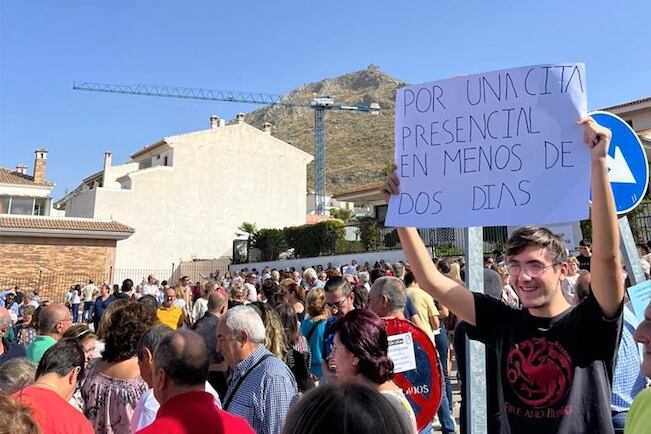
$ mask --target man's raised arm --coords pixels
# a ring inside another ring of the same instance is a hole
[[[470,290],[440,273],[434,265],[423,242],[415,228],[397,228],[403,250],[420,287],[426,291],[436,299],[445,305],[461,319],[476,326],[475,305],[474,298]],[[399,181],[395,173],[395,164],[393,170],[387,180],[382,192],[388,204],[390,196],[399,192]]]
[[[624,293],[624,283],[621,275],[622,267],[619,250],[619,231],[614,201],[608,177],[607,158],[607,152],[611,137],[611,131],[599,125],[591,117],[586,117],[577,122],[584,127],[584,141],[591,149],[591,168],[592,208],[591,212],[592,232],[591,283],[592,291],[604,314],[608,318],[615,317],[620,308]]]

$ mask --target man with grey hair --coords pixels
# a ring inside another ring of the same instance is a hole
[[[369,282],[370,280],[370,276],[368,272],[366,271],[362,271],[358,273],[358,277],[361,284],[365,289],[367,293],[370,292],[370,286]]]
[[[36,365],[28,359],[24,357],[15,357],[0,366],[0,392],[10,395],[34,383],[36,371]]]
[[[403,263],[401,262],[396,262],[396,263],[392,265],[395,275],[395,277],[399,278],[399,279],[404,281],[405,273],[405,267]]]
[[[317,273],[314,268],[307,268],[303,274],[303,283],[308,291],[315,287],[323,287],[325,286],[324,282],[318,279]]]
[[[391,316],[411,321],[418,327],[427,332],[427,328],[419,316],[417,310],[411,301],[407,296],[406,287],[403,280],[397,277],[392,277],[386,276],[377,279],[374,283],[369,294],[369,308],[381,316]],[[380,314],[380,311],[384,312],[386,309],[390,309],[393,313]],[[373,299],[373,288],[378,288],[379,292],[376,293]],[[399,307],[402,311],[398,316],[396,311]]]
[[[247,306],[236,306],[225,313],[221,318],[217,331],[218,348],[233,371],[232,377],[224,401],[224,409],[231,413],[245,418],[258,434],[274,434],[282,432],[287,413],[298,393],[297,384],[292,373],[284,363],[265,348],[265,325],[256,310]]]
[[[377,279],[372,286],[369,295],[369,309],[381,317],[395,317],[401,319],[405,319],[404,310],[407,303],[407,298],[405,286],[402,280],[396,277],[389,277],[385,276]]]
[[[404,283],[400,278],[386,276],[378,278],[373,284],[369,296],[369,309],[381,317],[394,317],[400,319],[406,319],[404,312],[408,300]],[[442,392],[442,402],[437,414],[442,423],[443,433],[455,432],[455,427],[453,418],[449,409],[449,403],[446,395]],[[443,377],[442,365],[439,364],[440,375]],[[419,328],[423,329],[421,325],[416,324]]]
[[[12,322],[10,313],[5,307],[0,307],[0,341],[1,339],[0,348],[0,366],[12,359],[18,357],[26,357],[25,349],[20,345],[14,344],[7,340],[6,336],[9,330],[12,326]]]

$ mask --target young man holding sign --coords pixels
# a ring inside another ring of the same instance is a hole
[[[616,211],[608,179],[607,154],[611,133],[588,117],[577,122],[584,128],[584,141],[588,144],[591,154],[592,218],[594,252],[591,260],[592,276],[592,294],[580,305],[572,308],[562,295],[561,282],[567,272],[567,250],[562,238],[541,227],[524,227],[516,230],[508,241],[507,262],[511,285],[518,293],[524,309],[516,310],[481,293],[474,293],[439,273],[433,264],[417,231],[413,228],[399,228],[398,232],[405,253],[420,286],[470,325],[469,335],[494,349],[498,357],[498,378],[501,385],[498,395],[502,433],[612,433],[610,402],[610,384],[614,359],[621,329],[621,317],[624,286],[620,275],[619,236]],[[386,200],[399,192],[399,181],[394,169],[383,189]]]

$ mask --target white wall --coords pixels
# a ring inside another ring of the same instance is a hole
[[[121,188],[120,183],[116,180],[119,178],[137,170],[138,170],[139,166],[137,162],[130,162],[122,164],[108,167],[104,172],[103,177],[103,188],[112,188],[117,189]]]
[[[633,114],[623,117],[626,119],[631,119],[633,122],[633,129],[637,131],[645,129],[651,129],[651,110],[646,110],[648,111],[637,112]]]
[[[346,264],[350,264],[352,260],[355,260],[361,265],[368,261],[372,267],[376,261],[384,260],[386,262],[393,263],[406,260],[402,250],[388,250],[390,251],[374,252],[358,253],[342,255],[297,259],[261,262],[242,264],[234,264],[229,266],[230,272],[236,272],[244,268],[261,270],[265,267],[269,267],[273,269],[283,269],[293,267],[299,271],[303,266],[308,267],[319,265],[326,267],[329,262],[336,266],[341,266]]]
[[[95,188],[79,192],[66,202],[65,213],[65,217],[80,217],[91,218],[95,217],[94,215],[95,199],[98,188]]]
[[[175,237],[179,253],[185,260],[194,255],[199,258],[213,258],[232,254],[232,243],[239,226],[245,221],[255,223],[258,228],[279,228],[305,224],[306,195],[306,166],[312,157],[287,144],[246,124],[239,124],[165,139],[174,147],[174,167],[178,174],[174,179],[172,189],[184,193],[183,204],[184,213],[176,212]]]
[[[15,196],[24,196],[40,198],[51,198],[51,193],[52,187],[35,186],[25,185],[4,184],[0,184],[0,195]]]
[[[94,218],[114,220],[135,228],[135,234],[117,244],[115,268],[148,268],[157,269],[169,267],[173,263],[179,263],[179,256],[175,252],[175,245],[173,237],[175,230],[174,199],[172,189],[173,168],[167,167],[158,167],[141,170],[131,175],[132,190],[97,188]]]
[[[120,189],[120,185],[95,189],[98,198],[94,201],[93,217],[113,220],[134,227],[136,234],[116,245],[116,268],[163,268],[196,258],[206,259],[230,256],[237,227],[245,221],[254,222],[260,228],[279,228],[304,224],[306,204],[306,166],[313,157],[245,123],[164,138],[174,152],[174,167],[155,166],[130,173],[131,190]]]

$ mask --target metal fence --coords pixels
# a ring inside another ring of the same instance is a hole
[[[331,236],[327,236],[324,243],[321,247],[318,256],[324,256],[401,249],[400,241],[395,228],[385,227],[381,224],[367,222],[358,224],[348,224],[342,228],[331,229]],[[293,246],[288,244],[282,233],[278,233],[272,237],[264,239],[260,246],[256,245],[254,238],[250,241],[244,240],[235,240],[233,246],[233,263],[241,263],[267,261],[305,257]],[[464,255],[465,243],[465,228],[426,228],[417,230],[426,246],[432,250],[439,257]],[[492,253],[497,250],[504,252],[507,240],[507,226],[483,227],[484,243],[484,253]]]
[[[32,290],[38,291],[39,298],[57,302],[63,301],[65,292],[72,286],[79,284],[83,286],[91,280],[98,285],[105,283],[110,285],[121,284],[124,279],[131,279],[137,285],[151,274],[159,281],[165,280],[171,285],[177,284],[181,277],[187,276],[193,281],[201,281],[208,279],[210,275],[218,272],[222,273],[227,270],[227,266],[218,264],[205,264],[183,263],[179,265],[171,264],[169,268],[151,269],[140,269],[112,268],[102,273],[85,273],[55,272],[46,270],[36,269],[28,273],[0,274],[0,290],[18,287],[23,291]]]
[[[634,236],[635,241],[640,244],[644,244],[651,239],[651,201],[643,201],[634,211],[628,214],[630,226]]]

